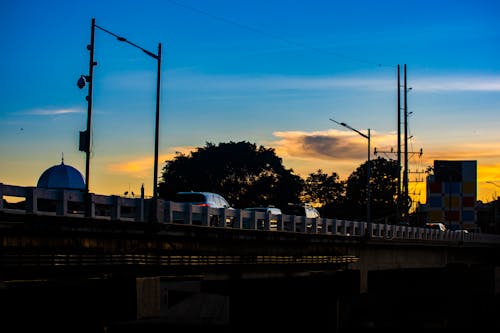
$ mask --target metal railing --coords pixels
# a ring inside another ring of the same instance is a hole
[[[285,215],[274,215],[263,212],[234,209],[214,208],[162,200],[158,200],[158,223],[174,223],[204,227],[227,228],[246,230],[253,230],[330,235],[389,241],[398,240],[406,240],[430,242],[474,242],[500,244],[500,235],[446,231],[416,227],[322,218],[307,218],[303,216]],[[134,222],[148,222],[151,199],[139,198],[127,198],[113,195],[108,196],[89,193],[86,201],[85,192],[74,190],[60,190],[8,185],[0,183],[0,211],[8,213],[63,216]],[[90,216],[85,214],[85,204],[90,205]]]

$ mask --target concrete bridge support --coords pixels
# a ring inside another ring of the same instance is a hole
[[[5,283],[0,291],[0,313],[3,325],[8,325],[18,331],[26,331],[34,322],[41,331],[103,333],[104,326],[109,333],[138,332],[155,332],[173,327],[190,329],[196,327],[205,331],[216,327],[219,332],[256,332],[260,330],[294,331],[303,329],[312,332],[340,332],[351,329],[395,327],[404,328],[500,328],[500,319],[497,315],[500,310],[499,279],[500,267],[457,265],[450,265],[445,268],[365,271],[364,275],[357,271],[348,271],[331,274],[316,273],[301,277],[262,279],[180,280],[164,280],[159,277],[128,277],[74,281],[27,282]],[[368,292],[360,293],[359,286],[368,283]]]
[[[140,277],[136,279],[136,284],[137,312],[136,319],[154,318],[158,318],[161,314],[160,309],[160,277]]]

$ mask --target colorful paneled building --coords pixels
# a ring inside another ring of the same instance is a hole
[[[450,229],[468,229],[473,230],[477,228],[477,216],[475,205],[477,194],[477,161],[434,160],[434,174],[427,177],[427,200],[428,214],[427,218],[428,222],[442,222]]]

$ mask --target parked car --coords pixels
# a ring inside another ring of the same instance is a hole
[[[283,213],[282,212],[279,208],[271,206],[267,206],[269,207],[254,207],[244,208],[245,211],[253,211],[257,212],[268,213],[272,215],[272,217],[270,220],[269,230],[277,230],[277,225],[278,219],[274,216],[280,215]],[[264,229],[265,227],[265,219],[259,219],[255,222],[257,222],[257,229]],[[249,228],[249,224],[248,221],[243,221],[243,228]]]
[[[320,218],[320,214],[317,209],[308,203],[301,203],[297,204],[289,203],[283,210],[283,214],[290,215],[300,216],[304,216],[310,219],[315,219]],[[312,224],[308,223],[306,227],[307,232],[312,232]],[[321,226],[316,226],[316,232],[321,232]],[[301,231],[297,229],[296,231]]]
[[[268,207],[256,207],[244,208],[244,210],[253,211],[257,211],[266,213],[267,212],[273,215],[281,215],[282,213],[282,212],[279,208],[270,206]]]
[[[288,206],[283,209],[283,213],[289,215],[301,216],[305,216],[308,218],[319,218],[320,214],[317,209],[308,203],[299,204],[295,204],[289,203]]]
[[[198,206],[202,206],[216,208],[225,208],[230,209],[231,207],[228,201],[222,196],[216,193],[210,192],[177,192],[172,201],[176,202],[187,203]],[[217,225],[219,222],[219,216],[213,214],[210,218],[210,225]],[[193,214],[193,224],[201,224],[201,214]],[[184,220],[184,217],[174,216],[174,221]]]

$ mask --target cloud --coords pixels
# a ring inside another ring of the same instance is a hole
[[[331,129],[326,131],[315,131],[311,132],[301,131],[277,131],[272,134],[280,139],[276,141],[268,143],[275,147],[278,156],[307,160],[353,160],[359,161],[367,158],[367,140],[354,132]],[[395,135],[392,133],[377,133],[372,131],[370,135],[371,152],[373,155],[373,147],[390,147],[395,140]]]
[[[249,91],[258,90],[276,91],[281,90],[314,91],[329,91],[333,89],[354,89],[374,91],[394,91],[395,79],[378,76],[295,76],[273,75],[208,75],[182,71],[173,71],[170,76],[172,88],[181,89],[219,90],[245,90]],[[451,75],[447,74],[439,76],[423,76],[412,78],[410,86],[418,91],[428,92],[451,91],[487,91],[500,91],[500,77],[496,76]]]
[[[354,132],[346,130],[329,129],[324,131],[277,131],[273,134],[277,139],[258,143],[270,148],[274,148],[277,156],[283,159],[283,165],[302,177],[306,177],[310,174],[320,169],[326,173],[335,172],[344,180],[361,165],[367,161],[367,140]],[[423,155],[417,159],[414,155],[410,155],[410,170],[424,171],[428,165],[432,167],[434,160],[478,160],[478,182],[496,181],[500,178],[497,147],[495,142],[487,143],[476,143],[470,142],[462,145],[434,147],[426,151],[425,144]],[[106,168],[109,173],[115,175],[123,175],[130,178],[139,179],[144,179],[151,176],[153,167],[153,160],[151,156],[144,157],[140,156],[127,162],[113,163],[107,164]],[[394,154],[381,152],[390,152],[392,148],[396,146],[396,133],[371,131],[371,158],[383,157],[396,159],[395,150]],[[160,167],[164,166],[164,161],[173,159],[177,153],[188,154],[198,148],[191,146],[171,147],[159,157]],[[425,202],[425,182],[417,183],[410,181],[410,186],[415,193],[421,193],[417,201]],[[489,199],[495,189],[492,185],[486,188],[478,187],[478,198]],[[380,153],[376,155],[373,153],[375,146]]]
[[[75,108],[65,108],[61,109],[34,109],[29,111],[23,112],[30,115],[48,116],[61,115],[78,113],[82,113],[85,112],[81,109]]]
[[[191,92],[195,90],[203,92],[223,91],[227,93],[238,91],[250,92],[259,91],[330,91],[334,89],[352,89],[372,91],[394,91],[396,75],[384,76],[379,75],[340,76],[334,75],[330,76],[320,75],[310,76],[288,75],[213,75],[195,72],[183,69],[173,69],[167,75],[169,79],[163,82],[163,89],[169,90],[185,90]],[[500,77],[494,76],[452,75],[446,74],[439,76],[426,76],[412,77],[410,86],[417,91],[426,92],[457,91],[500,91]],[[115,74],[106,78],[106,84],[120,89],[143,90],[150,91],[154,89],[156,77],[150,72],[142,71]]]
[[[424,147],[423,161],[431,166],[434,160],[478,160],[482,163],[489,163],[498,160],[499,157],[498,146],[497,142],[465,142],[458,145],[446,145],[428,144],[427,146],[432,148],[426,150]]]
[[[343,77],[335,76],[294,76],[272,75],[248,76],[214,75],[215,76],[199,75],[190,75],[182,74],[176,82],[176,86],[190,88],[194,86],[202,90],[259,91],[330,91],[333,89],[352,89],[375,90],[377,91],[393,89],[394,83],[392,80],[380,78]],[[205,83],[210,81],[210,86]]]
[[[411,87],[418,91],[427,92],[443,92],[447,91],[454,92],[462,92],[466,91],[473,92],[500,92],[500,77],[490,76],[468,76],[470,75],[460,76],[456,75],[454,76],[424,77],[418,77],[412,80]]]
[[[148,157],[140,158],[125,162],[116,163],[112,163],[107,166],[108,170],[115,173],[125,174],[137,177],[142,177],[150,173],[150,171],[153,167],[153,158]]]
[[[151,174],[153,167],[154,162],[153,157],[147,156],[149,157],[138,157],[134,159],[124,162],[114,163],[107,164],[106,168],[109,172],[122,174],[127,175],[133,177],[140,178],[145,177]],[[160,167],[164,164],[164,161],[173,159],[177,153],[187,154],[197,148],[189,146],[185,146],[183,147],[175,147],[169,148],[167,153],[159,156],[158,159]]]

